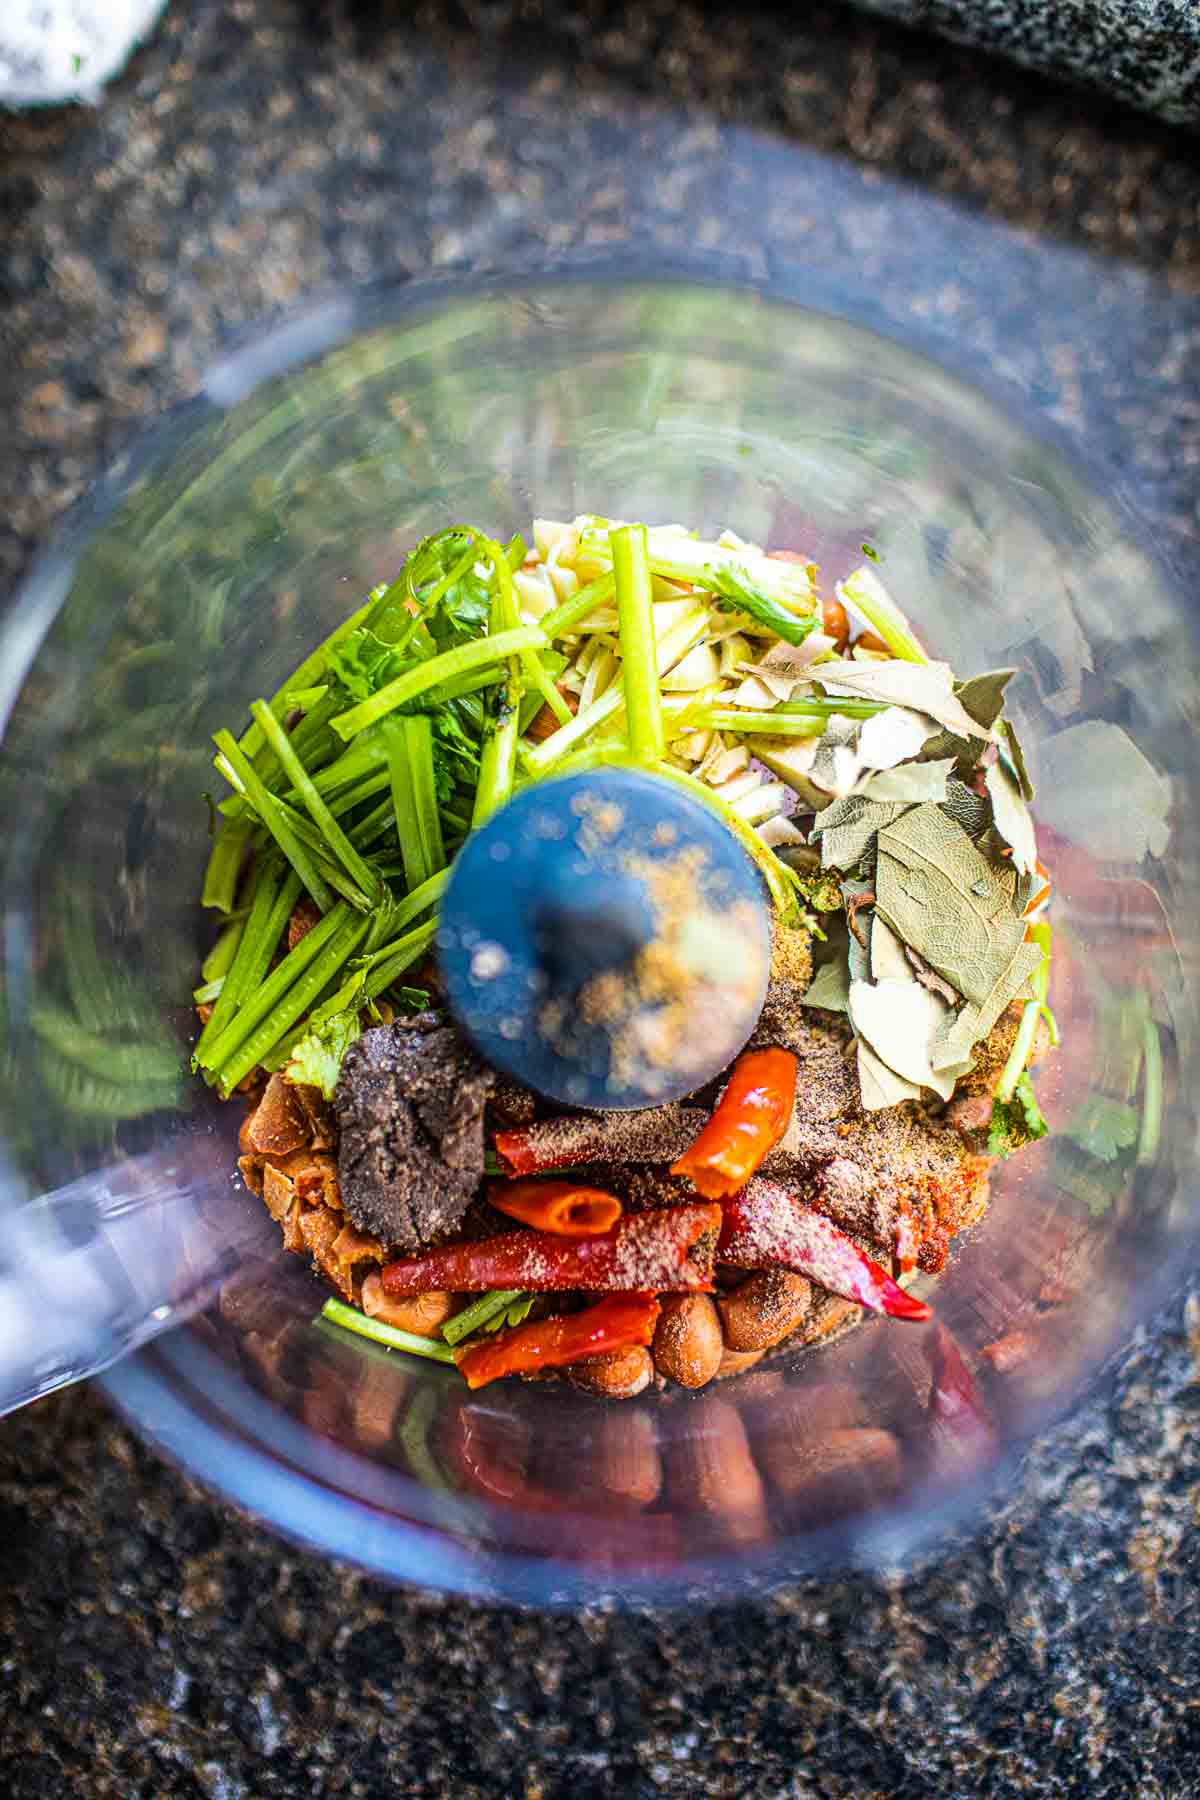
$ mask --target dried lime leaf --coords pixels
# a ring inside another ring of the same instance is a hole
[[[1025,924],[1011,909],[1016,878],[1012,870],[997,871],[985,860],[965,832],[934,803],[912,808],[878,832],[875,881],[878,909],[895,932],[968,999],[983,1003],[991,994],[1025,935]]]

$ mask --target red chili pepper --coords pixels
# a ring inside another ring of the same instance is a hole
[[[596,1236],[611,1230],[622,1216],[624,1204],[618,1197],[600,1189],[567,1180],[546,1181],[526,1180],[492,1184],[488,1191],[488,1200],[497,1210],[534,1228],[562,1236]]]
[[[652,1293],[617,1293],[580,1313],[526,1323],[498,1334],[496,1338],[473,1347],[458,1355],[458,1368],[473,1390],[506,1375],[568,1366],[593,1355],[637,1345],[650,1344],[659,1312],[659,1301]]]
[[[489,1239],[451,1244],[384,1266],[380,1278],[384,1291],[393,1296],[437,1289],[460,1292],[498,1288],[543,1292],[567,1289],[628,1292],[632,1283],[649,1291],[712,1291],[715,1243],[721,1224],[721,1209],[713,1204],[688,1203],[625,1216],[612,1230],[591,1238],[567,1238],[547,1232],[519,1230]],[[694,1258],[690,1253],[707,1236],[710,1241]]]
[[[709,1199],[721,1199],[743,1187],[785,1133],[795,1100],[797,1057],[786,1049],[770,1048],[744,1053],[734,1067],[728,1083],[710,1119],[693,1143],[671,1166],[671,1173],[688,1177],[699,1192]]]
[[[682,1152],[695,1135],[702,1118],[701,1109],[666,1105],[639,1112],[614,1114],[562,1115],[495,1134],[495,1148],[517,1177],[587,1164],[661,1163]]]
[[[938,1320],[928,1341],[932,1381],[927,1413],[928,1436],[925,1461],[930,1469],[942,1472],[988,1462],[998,1446],[995,1428],[957,1343],[950,1331]]]
[[[887,1273],[823,1215],[804,1205],[778,1184],[759,1177],[724,1203],[724,1223],[717,1251],[718,1261],[756,1269],[778,1264],[804,1275],[828,1291],[889,1316],[916,1322],[928,1319],[932,1311],[925,1303],[908,1295]]]

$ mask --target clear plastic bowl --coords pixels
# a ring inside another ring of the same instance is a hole
[[[815,310],[688,274],[588,268],[532,278],[387,287],[341,295],[259,335],[213,369],[202,391],[105,481],[31,576],[6,626],[0,664],[5,871],[4,1200],[11,1275],[37,1301],[34,1330],[0,1332],[0,1354],[35,1364],[29,1391],[115,1356],[205,1299],[206,1309],[111,1367],[105,1385],[125,1414],[187,1469],[286,1533],[402,1581],[546,1603],[704,1593],[827,1566],[901,1559],[973,1507],[1147,1311],[1195,1240],[1189,971],[1196,945],[1195,628],[1130,523],[1058,447],[942,367],[866,326],[858,304]],[[190,990],[212,926],[196,904],[206,847],[210,732],[237,718],[427,532],[452,520],[483,521],[498,534],[582,510],[715,527],[810,552],[836,575],[873,545],[884,576],[927,640],[964,672],[1012,662],[1024,672],[1013,693],[1055,859],[1056,997],[1065,1043],[1042,1092],[1059,1134],[997,1172],[989,1217],[959,1242],[934,1295],[938,1326],[869,1323],[817,1352],[784,1354],[695,1396],[678,1390],[612,1406],[559,1386],[509,1383],[469,1396],[453,1371],[382,1352],[314,1322],[321,1292],[233,1176],[237,1117],[186,1076]],[[101,1344],[72,1343],[69,1328],[101,1293]]]

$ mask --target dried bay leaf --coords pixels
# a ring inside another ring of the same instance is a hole
[[[888,1068],[905,1080],[934,1091],[944,1100],[950,1100],[954,1084],[953,1079],[935,1070],[930,1059],[930,1045],[946,1014],[945,1004],[915,981],[884,980],[878,983],[852,982],[849,995],[849,1014],[859,1036]]]
[[[884,663],[843,663],[820,666],[812,673],[830,696],[845,694],[885,702],[927,715],[944,727],[968,739],[988,739],[993,734],[972,718],[954,692],[953,677],[949,664],[937,662],[921,664],[894,659]]]
[[[1004,757],[1000,757],[985,771],[985,782],[991,801],[995,829],[1011,848],[1013,863],[1023,876],[1033,869],[1037,857],[1037,847],[1034,825],[1017,776]]]
[[[867,916],[864,910],[856,909],[856,902],[873,896],[872,884],[867,881],[843,879],[842,884],[843,899],[847,909],[847,922],[854,911],[858,911],[857,923],[863,935],[862,939],[847,926],[847,960],[850,980],[870,980],[869,954],[866,944],[864,927]]]
[[[881,802],[855,794],[838,798],[817,814],[810,831],[810,839],[820,839],[822,867],[848,871],[858,866],[871,849],[879,831],[899,818],[906,810],[905,803],[897,801]]]
[[[1012,870],[995,871],[963,830],[934,803],[910,809],[878,832],[875,882],[878,910],[901,939],[912,946],[967,999],[982,1004],[991,995],[1024,938],[1025,924],[1012,910],[1016,876]]]
[[[955,685],[957,697],[964,710],[980,725],[989,730],[994,726],[1003,709],[1005,690],[1017,672],[1015,668],[1004,668],[983,673]]]
[[[859,722],[835,713],[829,719],[824,733],[817,739],[810,775],[814,784],[827,793],[838,797],[851,794],[863,767],[858,752]]]
[[[905,946],[881,917],[876,914],[872,919],[869,939],[871,976],[876,983],[888,980],[912,984],[917,980],[905,953]]]
[[[1041,946],[1021,942],[984,1001],[966,1004],[957,1014],[948,1014],[936,1034],[931,1047],[931,1061],[935,1069],[950,1073],[967,1060],[975,1044],[988,1035],[1007,1006],[1022,995],[1032,975],[1042,962]]]
[[[845,945],[839,954],[821,963],[802,999],[802,1005],[844,1012],[848,1011],[850,982]]]
[[[1028,772],[1023,750],[1012,722],[1005,719],[1000,729],[1023,796],[1027,803],[1034,799],[1034,788]]]
[[[857,1068],[862,1106],[867,1111],[882,1110],[908,1100],[920,1098],[920,1087],[895,1074],[875,1053],[863,1039],[857,1039]]]
[[[962,998],[954,988],[928,964],[912,946],[905,944],[903,948],[904,954],[914,974],[915,979],[934,993],[938,994],[952,1007],[957,1006]],[[878,925],[883,923],[882,919],[877,919]]]
[[[858,735],[858,754],[862,766],[874,770],[888,770],[917,756],[929,738],[937,733],[937,722],[924,715],[902,707],[891,707],[886,711],[862,721]]]
[[[942,805],[943,810],[963,829],[972,840],[977,840],[989,828],[991,821],[991,809],[987,799],[977,794],[961,780],[951,778],[946,785],[946,795]]]
[[[954,766],[953,759],[905,764],[898,767],[883,769],[863,779],[858,790],[860,794],[880,802],[902,802],[906,804],[919,804],[927,802],[945,802],[947,797],[947,779]]]

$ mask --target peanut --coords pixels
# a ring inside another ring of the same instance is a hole
[[[723,1345],[720,1322],[716,1309],[707,1295],[694,1293],[664,1295],[653,1341],[653,1360],[658,1371],[683,1387],[700,1388],[713,1378],[721,1362]]]
[[[764,1350],[779,1344],[796,1328],[809,1312],[812,1300],[812,1287],[802,1276],[783,1269],[767,1269],[754,1274],[732,1293],[721,1297],[717,1303],[721,1318],[725,1346],[732,1351]]]
[[[603,1499],[621,1501],[638,1508],[650,1505],[658,1497],[662,1482],[662,1470],[652,1415],[642,1408],[634,1408],[620,1414],[605,1412],[601,1418],[595,1456],[596,1490]]]
[[[683,1430],[669,1445],[669,1487],[672,1498],[685,1508],[697,1508],[718,1518],[732,1541],[739,1543],[758,1542],[770,1535],[763,1487],[740,1416],[734,1406],[721,1399],[707,1397],[690,1409]]]
[[[652,1378],[653,1365],[649,1351],[642,1346],[632,1346],[625,1349],[611,1351],[585,1359],[567,1370],[568,1378],[573,1385],[596,1395],[612,1399],[631,1399],[644,1390]]]
[[[378,1273],[373,1270],[364,1279],[362,1289],[362,1308],[370,1317],[377,1317],[387,1324],[425,1338],[434,1338],[455,1309],[451,1293],[433,1290],[401,1298],[391,1298],[384,1293]]]
[[[835,639],[837,651],[841,652],[845,647],[849,638],[849,622],[845,608],[839,600],[825,600],[822,606],[823,629],[825,634]]]

